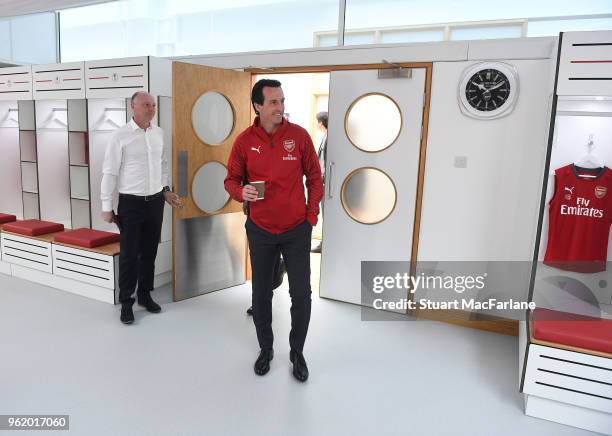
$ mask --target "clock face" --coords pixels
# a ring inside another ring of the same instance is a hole
[[[488,68],[477,71],[469,78],[465,87],[465,98],[468,104],[477,111],[486,112],[495,111],[501,108],[507,101],[511,94],[511,84],[506,75],[502,72],[493,68]]]

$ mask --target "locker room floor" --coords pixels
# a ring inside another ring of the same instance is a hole
[[[0,276],[0,328],[2,332],[0,368],[0,414],[69,414],[71,434],[92,436],[97,435],[353,435],[575,435],[591,433],[524,415],[518,385],[518,339],[429,321],[362,322],[358,306],[313,297],[312,321],[305,352],[312,377],[303,385],[293,379],[288,358],[289,293],[277,290],[274,302],[275,354],[270,373],[260,378],[251,370],[258,351],[252,320],[244,314],[250,302],[250,284],[171,304],[169,286],[156,290],[156,297],[163,305],[163,313],[156,315],[136,310],[136,324],[127,327],[119,323],[119,308],[7,276]]]

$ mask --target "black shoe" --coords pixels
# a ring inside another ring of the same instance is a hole
[[[139,297],[138,300],[138,305],[145,308],[148,312],[154,313],[158,313],[161,312],[161,308],[149,295],[145,297]]]
[[[252,306],[248,308],[246,312],[246,314],[252,316],[253,314]]]
[[[132,324],[134,321],[134,316],[131,304],[123,304],[121,309],[121,313],[120,318],[121,322],[125,324]]]
[[[310,251],[311,253],[320,254],[322,251],[322,242],[320,242],[316,247],[311,249]]]
[[[262,349],[254,365],[254,370],[257,375],[263,376],[269,371],[270,367],[270,361],[273,359],[274,353],[273,349]]]
[[[306,362],[302,353],[291,350],[290,353],[290,360],[293,364],[293,376],[301,382],[305,382],[309,378],[309,373],[308,368]]]

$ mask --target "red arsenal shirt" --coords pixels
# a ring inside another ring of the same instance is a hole
[[[589,169],[580,168],[572,164],[555,170],[555,192],[549,206],[549,222],[548,243],[544,263],[561,269],[579,272],[592,273],[606,270],[609,234],[612,221],[612,172],[609,168]],[[588,177],[584,175],[590,175],[595,177]]]
[[[253,125],[240,134],[234,143],[228,162],[228,171],[224,186],[234,200],[242,202],[242,190],[244,182],[265,181],[264,199],[251,202],[249,216],[253,223],[271,233],[277,234],[285,232],[308,220],[312,226],[316,226],[319,209],[319,203],[323,195],[323,186],[320,166],[317,155],[308,132],[301,127],[285,119],[272,136],[268,135],[259,125],[259,118],[255,118]],[[304,176],[308,195],[306,199],[304,185]]]

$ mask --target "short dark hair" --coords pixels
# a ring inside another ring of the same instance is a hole
[[[322,123],[326,130],[328,127],[328,113],[327,111],[323,111],[316,114],[316,118],[318,122]]]
[[[269,79],[261,79],[252,87],[251,98],[251,102],[254,110],[258,114],[257,110],[255,108],[255,104],[263,105],[264,101],[263,90],[264,87],[270,87],[277,88],[281,87],[281,82],[277,80]]]

